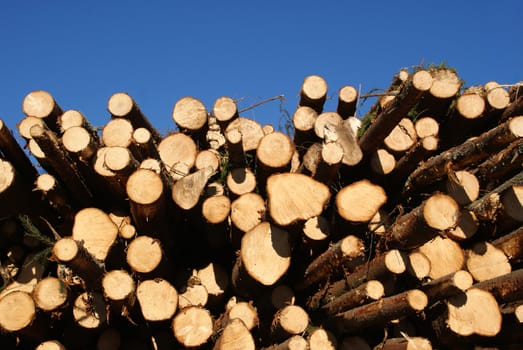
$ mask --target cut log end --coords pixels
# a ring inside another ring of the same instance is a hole
[[[98,293],[90,293],[86,292],[79,295],[75,300],[73,308],[73,316],[77,323],[83,328],[92,329],[100,328],[106,321],[106,307],[105,301],[102,295]]]
[[[127,249],[127,262],[134,271],[141,273],[148,273],[154,270],[160,264],[162,257],[162,249],[158,240],[152,238],[147,236],[138,236],[130,243]]]
[[[145,205],[154,203],[159,200],[163,193],[163,183],[159,174],[149,169],[137,169],[129,178],[126,185],[127,193],[130,200],[136,203]]]
[[[304,309],[299,306],[295,305],[288,305],[281,310],[276,316],[275,322],[289,335],[295,335],[303,333],[309,324],[309,317],[307,313]]]
[[[9,332],[15,332],[23,329],[31,324],[36,314],[36,310],[34,302],[30,295],[28,293],[20,291],[14,291],[0,298],[0,328]]]
[[[459,217],[460,208],[453,198],[444,194],[434,194],[425,203],[423,210],[423,215],[428,226],[438,230],[446,230],[456,225]]]
[[[264,136],[261,140],[256,151],[257,158],[263,165],[272,168],[281,168],[290,164],[294,151],[294,145],[290,138],[284,134],[279,132],[274,132]]]
[[[24,113],[28,116],[33,116],[39,118],[45,118],[49,116],[53,111],[56,107],[55,101],[51,94],[47,92],[42,90],[30,92],[24,99],[22,105],[22,109]]]
[[[177,310],[178,302],[178,294],[175,288],[168,282],[160,278],[152,280],[145,280],[138,285],[136,292],[136,296],[139,303],[144,318],[149,321],[162,321],[171,319]]]
[[[128,115],[132,110],[134,106],[134,102],[132,98],[128,94],[124,93],[115,93],[109,98],[107,106],[108,111],[115,117],[124,117]]]
[[[220,195],[218,196],[213,196],[206,199],[202,204],[202,215],[206,220],[208,222],[212,224],[217,224],[225,221],[229,215],[231,208],[231,203],[228,197],[224,195]]]
[[[66,286],[63,281],[55,277],[49,276],[39,281],[35,288],[33,292],[33,298],[35,303],[37,307],[45,311],[51,311],[56,309],[64,305],[67,300],[68,296],[68,290]]]
[[[357,222],[369,222],[379,209],[386,201],[387,197],[385,192],[381,186],[373,184],[367,180],[360,180],[349,185],[340,190],[336,197],[336,204],[338,212],[342,218],[348,221]],[[361,198],[365,198],[365,201],[361,201]]]
[[[196,131],[202,128],[207,122],[207,112],[204,104],[199,100],[195,98],[191,97],[184,97],[177,101],[173,109],[172,116],[175,123],[182,129],[186,129],[192,131]]]
[[[216,342],[212,350],[235,350],[237,349],[252,350],[256,349],[254,340],[251,333],[240,319],[232,319],[225,327],[220,337]]]
[[[105,274],[102,280],[102,286],[106,297],[111,300],[124,300],[131,296],[135,289],[135,283],[133,279],[127,271],[121,270],[112,270]]]
[[[303,82],[301,91],[304,96],[309,99],[314,100],[320,100],[326,97],[328,87],[326,81],[320,76],[316,75],[312,75],[305,78]]]
[[[194,307],[188,307],[181,310],[174,318],[172,322],[172,328],[174,335],[179,343],[186,347],[197,347],[207,343],[213,333],[213,321],[211,315],[208,310],[196,306]]]
[[[214,104],[213,109],[213,114],[219,122],[227,122],[238,116],[238,111],[236,103],[232,98],[224,96],[217,99]]]
[[[309,344],[309,350],[337,350],[337,340],[335,335],[331,332],[325,329],[321,328],[317,328],[311,332],[308,338]]]

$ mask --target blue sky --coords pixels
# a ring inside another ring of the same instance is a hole
[[[523,11],[523,2],[518,0],[479,1],[475,2],[455,1],[307,1],[95,1],[29,0],[25,1],[2,1],[0,5],[0,116],[12,130],[22,117],[21,104],[25,95],[33,90],[43,89],[51,93],[63,109],[79,109],[96,127],[108,122],[107,100],[113,93],[124,91],[130,94],[155,126],[163,133],[174,128],[171,114],[174,102],[187,95],[201,99],[210,110],[216,97],[227,96],[240,100],[240,109],[263,99],[282,94],[287,98],[283,107],[292,113],[296,107],[300,86],[305,76],[317,73],[326,79],[332,100],[327,101],[326,110],[334,110],[337,90],[348,83],[360,88],[363,93],[375,88],[387,88],[393,74],[401,68],[419,64],[444,61],[456,69],[468,87],[494,80],[506,84],[523,80],[523,55],[521,15]],[[244,113],[248,117],[277,126],[280,116],[278,103],[274,102]],[[366,113],[363,107],[358,114]]]

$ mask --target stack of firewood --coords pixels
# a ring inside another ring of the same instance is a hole
[[[302,83],[299,104],[292,117],[294,132],[291,136],[239,115],[236,101],[228,97],[218,98],[210,110],[198,98],[184,97],[176,101],[171,115],[179,131],[161,136],[127,93],[115,93],[108,100],[109,122],[98,131],[85,116],[77,110],[63,110],[48,91],[32,91],[22,101],[23,117],[17,129],[38,169],[0,119],[0,271],[4,282],[0,294],[0,348],[5,349],[171,349],[175,348],[224,349],[341,349],[522,348],[523,304],[523,88],[490,82],[465,89],[456,73],[447,67],[401,70],[361,120],[354,116],[360,96],[353,86],[340,87],[336,111],[323,111],[329,87],[321,76],[307,76]]]

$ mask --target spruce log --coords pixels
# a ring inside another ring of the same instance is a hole
[[[113,301],[121,303],[120,308],[125,305],[122,303],[128,303],[132,304],[133,301],[130,301],[130,299],[134,298],[136,287],[134,280],[128,272],[124,270],[112,270],[105,273],[102,279],[102,284],[104,295],[107,299]],[[120,312],[123,310],[118,310]]]
[[[199,151],[196,157],[195,161],[195,165],[194,165],[197,170],[203,169],[207,167],[211,167],[214,172],[218,171],[220,167],[220,156],[218,152],[212,149],[204,150]]]
[[[433,279],[439,278],[457,271],[464,267],[465,259],[464,252],[458,243],[448,238],[438,236],[427,242],[417,249],[422,253],[430,260],[431,266],[429,277]]]
[[[510,95],[506,88],[494,81],[488,81],[484,86],[486,100],[490,109],[499,110],[503,110],[509,105],[510,101]]]
[[[127,183],[128,178],[134,171],[137,168],[138,164],[128,148],[122,147],[107,147],[107,151],[104,158],[105,162],[105,166],[111,171],[115,173],[118,181],[123,183]]]
[[[339,350],[372,350],[369,345],[367,341],[363,338],[359,336],[345,336],[341,342]]]
[[[178,301],[178,294],[175,288],[167,281],[161,278],[157,278],[153,280],[145,280],[138,284],[136,295],[138,301],[144,318],[148,321],[162,321],[171,319],[174,315],[177,309]]]
[[[422,139],[423,138],[430,136],[437,136],[439,133],[439,123],[434,118],[426,116],[421,118],[417,119],[414,124],[417,136]]]
[[[445,192],[449,195],[455,200],[458,205],[463,206],[468,204],[474,201],[479,197],[480,187],[479,182],[476,176],[470,172],[465,170],[460,170],[455,172],[450,171],[447,179],[445,182]]]
[[[424,70],[420,70],[412,75],[406,83],[402,87],[395,100],[384,108],[382,112],[378,115],[370,127],[365,132],[359,141],[359,145],[364,154],[370,154],[378,149],[383,141],[396,126],[399,122],[416,104],[422,95],[424,91],[428,91],[433,86],[433,79],[430,73]]]
[[[457,294],[464,292],[471,287],[473,283],[473,279],[469,272],[463,270],[459,270],[452,273],[429,281],[421,285],[420,288],[427,296],[432,304],[433,303],[438,300],[444,299]]]
[[[523,226],[520,226],[519,228],[509,233],[498,238],[491,242],[493,246],[503,251],[503,252],[507,257],[510,261],[516,261],[523,257]]]
[[[160,158],[157,148],[157,144],[162,141],[155,141],[151,133],[148,129],[140,127],[141,128],[137,128],[133,131],[132,138],[133,144],[135,145],[140,157],[139,159],[142,160],[149,158],[161,159]]]
[[[52,250],[53,258],[57,261],[69,266],[84,282],[87,289],[91,291],[94,290],[99,290],[101,287],[101,281],[103,273],[102,269],[93,258],[93,257],[87,250],[84,242],[80,243],[81,242],[69,237],[65,237],[58,240],[54,245]]]
[[[339,125],[327,124],[324,128],[325,142],[335,142],[343,148],[343,156],[342,163],[348,166],[353,166],[359,163],[363,157],[363,154],[358,144],[357,135],[358,133],[357,126],[353,126],[355,118],[354,117],[350,117]]]
[[[334,271],[338,271],[342,268],[346,268],[353,271],[357,265],[363,264],[365,257],[365,248],[362,240],[352,235],[347,236],[329,247],[329,249],[312,261],[305,270],[303,277],[296,286],[296,290],[303,290],[328,278]]]
[[[363,305],[336,315],[329,320],[335,330],[344,333],[356,333],[368,328],[375,326],[382,326],[395,319],[413,314],[424,310],[428,303],[428,298],[421,290],[413,289],[388,297],[383,298],[377,301]]]
[[[302,84],[300,92],[300,99],[298,105],[301,106],[307,106],[313,108],[318,114],[322,112],[326,97],[328,87],[326,82],[321,76],[315,75],[310,75],[305,78]]]
[[[254,340],[252,335],[243,322],[239,319],[232,319],[225,327],[220,335],[213,348],[213,350],[233,350],[237,349],[248,350],[252,350],[256,349]]]
[[[55,177],[49,174],[42,174],[37,177],[35,185],[36,185],[35,190],[41,192],[43,197],[44,197],[48,200],[52,207],[56,209],[59,214],[67,221],[71,220],[74,216],[74,212],[70,205],[69,195],[65,191],[60,185],[57,181]]]
[[[55,134],[35,124],[31,129],[31,135],[41,149],[45,153],[46,163],[51,165],[52,169],[45,169],[49,172],[57,176],[67,189],[78,205],[83,207],[90,206],[93,202],[92,194],[83,180],[80,176],[78,170],[74,164],[69,158],[62,148]]]
[[[294,145],[288,136],[279,132],[275,132],[262,137],[256,150],[257,166],[257,177],[258,185],[261,191],[264,191],[267,178],[272,174],[278,172],[284,172],[289,171],[292,158],[295,150]]]
[[[104,146],[109,147],[129,147],[132,143],[132,137],[134,129],[131,123],[128,119],[122,118],[114,118],[109,121],[102,129],[102,141]]]
[[[472,248],[466,251],[466,267],[476,281],[482,281],[491,279],[511,272],[512,270],[511,266],[504,252],[488,242],[477,242],[472,247]]]
[[[340,115],[334,112],[326,112],[319,114],[314,123],[314,131],[316,135],[319,139],[326,139],[327,134],[325,132],[326,128],[334,129],[339,126],[343,124],[343,120]]]
[[[159,133],[152,125],[146,116],[141,111],[135,101],[127,93],[115,93],[109,98],[107,106],[108,111],[115,118],[124,118],[130,121],[134,129],[143,128],[147,129],[150,133],[155,143],[159,143],[161,141],[161,137]]]
[[[126,253],[126,260],[131,269],[139,273],[149,273],[155,270],[159,266],[163,256],[161,245],[159,241],[151,237],[142,235],[135,238],[128,245]]]
[[[181,309],[194,306],[203,307],[207,304],[208,298],[208,293],[205,286],[201,284],[198,278],[193,275],[187,280],[186,285],[182,287],[178,296],[178,308]]]
[[[121,182],[115,172],[110,170],[106,165],[105,160],[109,147],[100,147],[96,153],[96,155],[93,161],[93,168],[96,175],[91,177],[94,183],[99,180],[96,179],[101,177],[101,181],[100,187],[103,186],[107,188],[108,201],[115,203],[122,202],[127,196],[125,188],[125,183]]]
[[[407,194],[417,191],[443,178],[449,170],[459,170],[480,162],[486,159],[492,153],[500,150],[519,138],[523,135],[523,117],[515,117],[507,121],[473,139],[471,139],[436,156],[431,158],[416,169],[408,178],[403,191]]]
[[[37,307],[45,311],[51,311],[56,310],[66,305],[69,295],[69,289],[63,281],[53,276],[48,276],[38,282],[32,294],[32,297]]]
[[[259,326],[259,321],[258,312],[256,308],[252,302],[238,301],[236,297],[233,296],[227,303],[225,313],[222,317],[221,324],[225,327],[232,319],[238,319],[242,320],[248,330],[251,331],[255,328]]]
[[[408,257],[407,272],[409,274],[415,278],[420,281],[424,279],[429,275],[431,267],[431,263],[429,259],[422,253],[418,251],[414,251],[409,253]]]
[[[166,205],[164,190],[164,184],[160,175],[151,170],[145,169],[137,169],[129,178],[126,185],[126,190],[129,200],[133,221],[138,230],[143,231],[147,234],[152,234],[155,230],[158,235],[158,230],[164,228],[165,223]]]
[[[36,347],[36,350],[66,350],[66,348],[63,344],[56,340],[49,340],[41,343]]]
[[[401,338],[391,338],[387,339],[383,342],[376,346],[373,350],[432,350],[432,346],[430,341],[426,338],[420,337],[409,337],[408,336]]]
[[[301,156],[304,154],[309,145],[316,141],[317,137],[314,132],[314,123],[318,116],[317,112],[313,109],[309,107],[305,106],[299,106],[296,110],[293,115],[292,122],[295,130],[293,139],[295,146]]]
[[[346,85],[339,89],[338,93],[338,97],[337,112],[344,120],[351,116],[355,115],[356,108],[356,104],[358,100],[358,92],[354,87],[350,85]]]
[[[178,180],[172,187],[172,199],[181,209],[188,210],[194,208],[198,202],[210,177],[214,174],[213,168],[209,166],[185,176]]]
[[[31,116],[43,119],[48,127],[53,131],[59,133],[59,126],[57,122],[58,118],[63,112],[59,105],[56,102],[51,94],[46,91],[41,90],[31,91],[28,95],[25,96],[22,105],[22,110],[26,116]]]
[[[432,195],[420,205],[397,219],[388,231],[386,235],[390,245],[391,246],[406,248],[415,248],[430,240],[438,234],[455,226],[458,220],[460,207],[450,196],[441,193],[437,193]]]
[[[75,299],[73,307],[73,315],[74,319],[79,326],[89,329],[97,329],[101,327],[106,323],[107,319],[106,305],[102,294],[95,292],[84,292]]]
[[[224,298],[225,294],[228,290],[229,286],[229,276],[225,269],[220,265],[216,263],[212,262],[206,266],[198,270],[196,274],[200,282],[206,289],[208,293],[209,299],[209,304],[212,306],[217,305]]]
[[[35,252],[27,255],[24,260],[20,265],[20,269],[16,277],[16,280],[4,286],[0,292],[0,299],[9,294],[15,291],[19,291],[28,293],[32,293],[38,282],[43,278],[45,271],[45,267],[38,258]]]
[[[30,182],[34,181],[38,175],[36,170],[24,151],[19,145],[13,135],[10,129],[5,125],[4,121],[0,119],[0,152],[5,158],[7,160]]]
[[[300,220],[306,220],[315,216],[320,215],[330,196],[329,188],[325,185],[312,179],[305,175],[294,173],[284,173],[270,176],[267,181],[267,186],[268,206],[270,214],[275,223],[279,225],[286,226]]]
[[[63,133],[61,140],[64,147],[66,151],[76,154],[82,160],[86,162],[90,161],[94,156],[99,146],[98,144],[98,140],[92,137],[88,130],[84,128],[79,126],[75,126],[68,129]]]
[[[92,128],[89,123],[87,119],[81,112],[77,110],[71,109],[72,110],[67,110],[62,113],[58,118],[58,123],[60,127],[62,133],[72,127],[79,127]]]
[[[192,348],[201,346],[208,342],[213,334],[213,320],[209,311],[203,308],[196,306],[192,306],[181,309],[172,320],[172,331],[178,342],[186,348]]]
[[[456,241],[462,241],[472,237],[477,233],[479,225],[478,221],[474,213],[466,209],[461,209],[458,221],[456,226],[447,231],[447,237],[448,237]]]
[[[396,160],[393,154],[389,153],[386,149],[379,149],[370,156],[370,166],[373,172],[379,175],[386,175],[391,173],[395,168],[396,164]]]
[[[244,137],[238,128],[231,128],[226,130],[225,135],[225,139],[227,144],[227,148],[228,162],[232,168],[242,168],[247,166],[245,151],[243,147],[244,142],[243,141]]]
[[[6,217],[17,214],[31,212],[33,205],[30,205],[35,202],[35,201],[29,184],[25,182],[21,175],[16,170],[10,162],[0,159],[0,200],[4,203],[9,203],[9,205],[1,205],[0,212],[1,217]]]
[[[271,329],[272,339],[281,341],[288,338],[293,335],[301,334],[305,331],[309,324],[309,316],[303,308],[297,305],[288,305],[278,311],[274,316],[271,325]]]
[[[338,175],[338,171],[341,165],[344,156],[344,152],[342,147],[336,143],[332,142],[326,143],[322,147],[320,160],[313,176],[314,179],[325,184],[329,186],[336,180]]]
[[[173,120],[179,128],[181,130],[186,130],[190,132],[196,132],[202,129],[207,124],[207,112],[204,104],[199,100],[195,98],[187,96],[180,99],[175,103],[172,114]]]
[[[33,139],[32,138],[30,131],[30,129],[35,125],[37,125],[43,128],[47,127],[46,126],[43,120],[43,119],[31,116],[25,116],[17,125],[17,129],[20,136],[27,140]]]
[[[510,302],[523,299],[523,269],[513,270],[512,272],[498,277],[474,284],[474,287],[481,289],[493,294],[498,301],[503,302]]]
[[[118,232],[118,228],[104,211],[96,208],[86,208],[79,211],[75,216],[72,232],[72,239],[78,242],[82,242],[82,246],[98,262],[104,261],[109,251],[116,239]]]
[[[374,184],[367,180],[360,180],[342,188],[338,193],[336,197],[336,206],[338,214],[344,219],[351,222],[369,222],[387,199],[385,192],[381,186]],[[360,200],[365,197],[365,202]]]
[[[523,139],[519,139],[514,141],[504,149],[492,155],[482,163],[475,168],[474,174],[477,178],[483,188],[490,190],[497,186],[503,180],[515,174],[520,171],[521,163],[523,163]]]
[[[213,224],[217,224],[222,223],[226,221],[229,215],[231,208],[231,203],[228,197],[224,195],[218,195],[216,196],[212,196],[204,200],[202,204],[202,216],[208,223]]]
[[[384,296],[384,287],[382,283],[376,280],[370,280],[353,289],[350,290],[342,294],[326,304],[322,306],[320,310],[326,314],[332,316],[359,306],[379,299]]]
[[[167,136],[162,140],[158,146],[158,150],[160,157],[164,164],[168,172],[174,180],[176,180],[188,174],[189,170],[194,166],[197,154],[197,148],[196,144],[191,137],[188,136],[181,133],[175,133]]]
[[[407,261],[408,257],[407,254],[398,250],[390,250],[372,259],[367,263],[359,265],[352,273],[346,275],[344,279],[328,284],[325,290],[321,290],[311,297],[307,302],[307,307],[312,310],[316,310],[321,306],[326,304],[334,300],[339,296],[346,292],[359,286],[367,281],[374,280],[378,280],[383,283],[396,275],[402,274],[406,271],[408,262]]]

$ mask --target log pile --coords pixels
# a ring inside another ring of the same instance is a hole
[[[298,349],[465,349],[477,346],[502,349],[521,349],[523,312],[523,146],[523,90],[519,84],[509,87],[493,82],[465,89],[454,70],[442,67],[399,71],[384,93],[361,120],[354,116],[359,96],[353,86],[340,87],[336,111],[324,111],[328,88],[321,76],[307,76],[301,84],[299,104],[292,118],[294,134],[288,135],[240,115],[235,100],[221,96],[210,109],[193,96],[176,101],[171,115],[178,131],[161,136],[129,94],[117,93],[108,99],[109,122],[98,131],[79,110],[64,110],[48,91],[32,91],[22,101],[24,116],[17,129],[26,144],[21,145],[0,119],[0,267],[3,284],[0,293],[0,348],[5,349]]]

